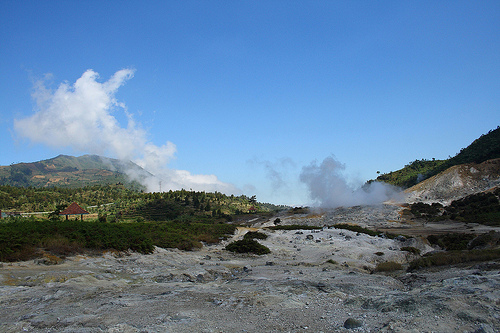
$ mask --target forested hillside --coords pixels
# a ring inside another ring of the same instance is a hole
[[[444,163],[444,160],[434,160],[436,159],[429,160],[423,159],[421,160],[416,160],[408,164],[402,169],[396,171],[383,174],[377,177],[377,181],[381,181],[387,183],[404,188],[408,188],[412,186],[425,179],[427,177],[424,175],[429,175],[434,170]]]
[[[0,187],[0,209],[4,211],[37,212],[52,212],[71,203],[76,202],[85,209],[95,212],[107,213],[112,219],[129,218],[136,218],[141,217],[147,220],[164,220],[173,219],[182,215],[198,215],[221,216],[252,212],[266,212],[276,210],[284,207],[270,204],[258,203],[255,196],[249,198],[245,195],[239,196],[228,196],[219,192],[211,193],[181,190],[158,193],[146,193],[128,189],[121,185],[97,185],[80,188],[29,188],[4,185]]]
[[[113,249],[121,252],[129,249],[143,253],[151,253],[155,246],[167,248],[174,247],[184,250],[199,248],[206,244],[216,243],[234,233],[238,222],[247,219],[247,214],[261,216],[286,207],[260,203],[254,197],[227,195],[218,192],[210,193],[181,190],[158,193],[146,193],[128,189],[121,185],[98,185],[81,188],[27,188],[4,185],[0,187],[0,210],[14,215],[0,219],[0,261],[10,261],[25,260],[46,255],[47,251],[59,257],[91,250],[102,250]],[[78,217],[65,221],[58,213],[74,201],[93,214],[82,221]],[[47,213],[30,215],[34,211]]]
[[[484,134],[454,156],[445,160],[426,159],[416,160],[408,164],[403,168],[396,171],[383,174],[377,177],[377,181],[381,181],[404,188],[408,188],[453,166],[468,163],[480,163],[491,159],[500,158],[500,126],[494,130],[490,130],[487,134]]]

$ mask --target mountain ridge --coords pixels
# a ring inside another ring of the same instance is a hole
[[[445,160],[438,160],[434,159],[430,160],[425,159],[417,160],[411,162],[401,169],[380,175],[376,180],[407,189],[448,169],[455,166],[465,164],[479,164],[488,160],[500,158],[500,125],[497,128],[482,135],[465,148],[462,148],[456,155]]]
[[[97,155],[84,155],[77,157],[62,154],[52,158],[35,162],[19,163],[8,166],[0,166],[0,185],[43,187],[57,186],[58,187],[80,187],[97,184],[113,184],[120,183],[131,189],[143,190],[144,186],[140,184],[138,180],[154,176],[133,162],[120,160]],[[131,179],[128,175],[133,172],[137,179]]]

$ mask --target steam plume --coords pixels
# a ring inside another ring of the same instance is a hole
[[[131,160],[158,177],[139,177],[134,170],[129,170],[129,176],[142,182],[151,191],[158,191],[160,178],[162,182],[162,190],[189,188],[196,190],[218,191],[226,193],[240,192],[233,185],[219,181],[215,175],[194,175],[187,171],[167,169],[167,164],[175,157],[176,145],[168,141],[159,147],[148,141],[146,131],[136,123],[123,104],[116,100],[115,95],[119,88],[135,74],[132,69],[123,69],[118,71],[107,81],[103,83],[98,82],[99,74],[89,69],[72,85],[64,81],[54,92],[46,87],[46,79],[36,82],[32,96],[36,102],[37,108],[32,116],[14,121],[14,129],[20,136],[25,137],[36,143],[40,143],[53,147],[70,147],[77,151],[101,155],[109,155],[124,160]],[[127,127],[122,127],[112,113],[123,111],[127,119]]]
[[[378,182],[373,182],[363,187],[355,188],[348,184],[347,178],[342,174],[345,169],[345,165],[336,160],[333,156],[324,159],[322,163],[318,166],[315,160],[308,166],[304,166],[300,175],[300,180],[307,185],[311,199],[319,206],[325,208],[334,208],[342,206],[367,205],[379,204],[385,201],[398,198],[400,192],[397,188],[390,185]]]
[[[289,181],[287,179],[287,169],[295,167],[295,163],[292,159],[287,157],[283,157],[275,161],[265,160],[261,160],[257,158],[252,159],[247,161],[250,165],[259,166],[264,168],[266,174],[266,178],[270,181],[271,187],[273,192],[282,189],[287,189]]]

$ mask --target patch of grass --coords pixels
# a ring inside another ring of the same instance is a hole
[[[270,249],[263,245],[252,239],[242,239],[244,240],[239,240],[231,243],[227,245],[225,249],[232,252],[243,253],[253,253],[258,255],[262,255],[270,253]]]
[[[384,254],[384,252],[379,252],[381,251],[373,253],[378,256],[383,256]]]
[[[500,249],[486,250],[457,251],[454,251],[437,253],[420,258],[411,262],[408,268],[408,271],[412,271],[424,268],[438,266],[445,266],[459,264],[463,263],[496,260],[500,259]]]
[[[244,236],[244,239],[259,239],[264,240],[268,238],[268,235],[265,234],[257,231],[249,231],[251,232],[247,232]]]
[[[325,262],[327,263],[334,264],[332,265],[337,265],[338,263],[338,262],[332,259],[329,259]]]
[[[317,226],[299,225],[278,225],[276,226],[268,227],[268,229],[273,230],[318,230],[324,228],[322,227]]]
[[[418,248],[412,247],[403,247],[402,246],[401,251],[404,251],[409,252],[413,254],[420,255],[420,250]]]
[[[402,265],[398,263],[391,261],[387,262],[378,263],[375,269],[375,272],[391,272],[399,270],[402,270]]]

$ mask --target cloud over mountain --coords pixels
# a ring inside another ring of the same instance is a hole
[[[240,191],[231,184],[222,182],[214,175],[194,175],[184,170],[172,170],[167,167],[168,163],[175,158],[176,146],[170,140],[159,146],[149,141],[147,132],[133,118],[127,111],[125,104],[118,101],[115,97],[117,90],[134,76],[134,69],[120,69],[106,82],[98,82],[99,74],[89,68],[74,84],[63,82],[54,90],[47,88],[47,78],[36,82],[32,96],[36,103],[35,113],[27,118],[14,120],[14,129],[19,136],[27,138],[33,142],[55,147],[70,147],[76,151],[102,155],[109,155],[121,159],[133,161],[156,176],[150,179],[143,180],[150,191],[158,191],[162,180],[161,190],[185,188],[196,190],[219,191],[226,193],[236,193]],[[124,112],[128,124],[123,127],[113,113]],[[134,177],[132,170],[128,176]]]

